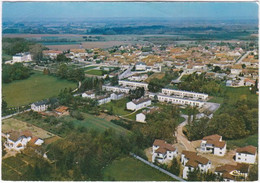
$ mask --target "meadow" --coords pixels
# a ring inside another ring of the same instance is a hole
[[[112,109],[113,114],[116,115],[120,116],[129,114],[132,112],[127,110],[126,109],[126,103],[130,101],[126,98],[124,98],[116,101],[112,101],[108,103],[101,105],[101,108],[105,110],[109,110],[108,111]]]
[[[15,107],[25,105],[44,99],[52,97],[56,97],[62,89],[68,88],[72,88],[73,89],[77,87],[77,83],[72,82],[65,80],[61,80],[53,76],[43,75],[43,74],[39,72],[35,72],[34,74],[29,77],[29,78],[24,80],[14,81],[12,83],[4,84],[2,86],[2,95],[4,99],[7,103],[9,108],[10,107]]]
[[[92,75],[103,76],[102,70],[96,70],[95,69],[87,71],[84,73]]]
[[[105,168],[103,172],[105,182],[106,181],[156,181],[174,181],[174,179],[168,176],[149,166],[131,157],[126,157],[116,160],[114,160],[109,166]]]

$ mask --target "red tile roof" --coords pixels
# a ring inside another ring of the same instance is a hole
[[[186,156],[184,157],[188,159],[188,163],[187,161],[186,166],[190,166],[195,168],[199,165],[197,164],[202,164],[204,165],[208,163],[210,161],[207,158],[197,155],[196,152],[188,151],[185,150],[181,153]]]
[[[176,149],[176,148],[172,146],[173,145],[167,143],[163,140],[156,139],[153,144],[155,146],[159,146],[159,148],[154,152],[158,152],[164,154],[168,151],[175,151]]]
[[[256,147],[255,147],[251,145],[249,146],[244,147],[240,148],[237,148],[236,152],[241,153],[243,153],[255,155],[256,153]]]

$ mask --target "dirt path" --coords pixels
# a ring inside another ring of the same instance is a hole
[[[183,133],[183,127],[187,124],[188,120],[188,116],[186,115],[180,115],[185,118],[185,121],[180,124],[177,128],[175,135],[177,139],[177,142],[182,145],[184,146],[185,150],[191,151],[195,151],[195,149],[191,143],[186,137]]]

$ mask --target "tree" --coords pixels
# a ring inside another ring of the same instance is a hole
[[[219,66],[215,66],[213,70],[213,72],[217,72],[221,71],[221,68]]]
[[[7,110],[7,106],[8,106],[6,101],[3,99],[2,100],[2,114],[5,114]]]
[[[49,75],[50,72],[49,69],[44,68],[43,73],[45,75]]]
[[[61,77],[59,78],[63,79],[67,78],[68,74],[68,68],[66,64],[61,64],[58,69],[57,73],[58,77]]]
[[[201,181],[202,180],[200,176],[200,172],[198,168],[194,169],[193,171],[189,170],[191,171],[188,171],[187,180],[190,181]]]
[[[255,164],[250,168],[248,177],[247,178],[248,181],[257,181],[258,179],[258,164]]]
[[[138,88],[134,90],[130,90],[129,93],[130,96],[129,97],[130,100],[135,99],[137,99],[143,97],[145,93],[145,91],[143,87],[139,87],[141,88]]]
[[[32,46],[30,46],[30,50],[29,50],[33,57],[33,60],[35,60],[37,64],[40,60],[41,60],[43,56],[42,52],[44,49],[44,47],[40,44],[36,44]]]
[[[57,62],[67,62],[71,60],[68,58],[63,54],[61,54],[57,55],[57,59],[56,57]]]
[[[175,157],[174,159],[173,157],[172,164],[169,170],[171,170],[169,171],[176,175],[178,176],[180,173],[180,165]]]
[[[242,64],[242,69],[245,69],[246,67],[246,65],[244,64]]]
[[[118,85],[118,81],[119,81],[118,75],[115,76],[110,79],[110,81],[112,86],[114,86]]]

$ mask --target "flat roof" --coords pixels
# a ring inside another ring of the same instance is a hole
[[[180,92],[186,92],[196,94],[209,95],[207,94],[201,93],[188,91],[183,90],[179,90],[167,88],[162,88],[163,91],[163,89],[170,90]]]
[[[179,99],[187,101],[191,101],[196,102],[205,103],[203,101],[188,99],[187,99],[176,97],[166,95],[158,94],[151,93],[148,95],[155,95],[163,97],[166,97],[174,99]]]

